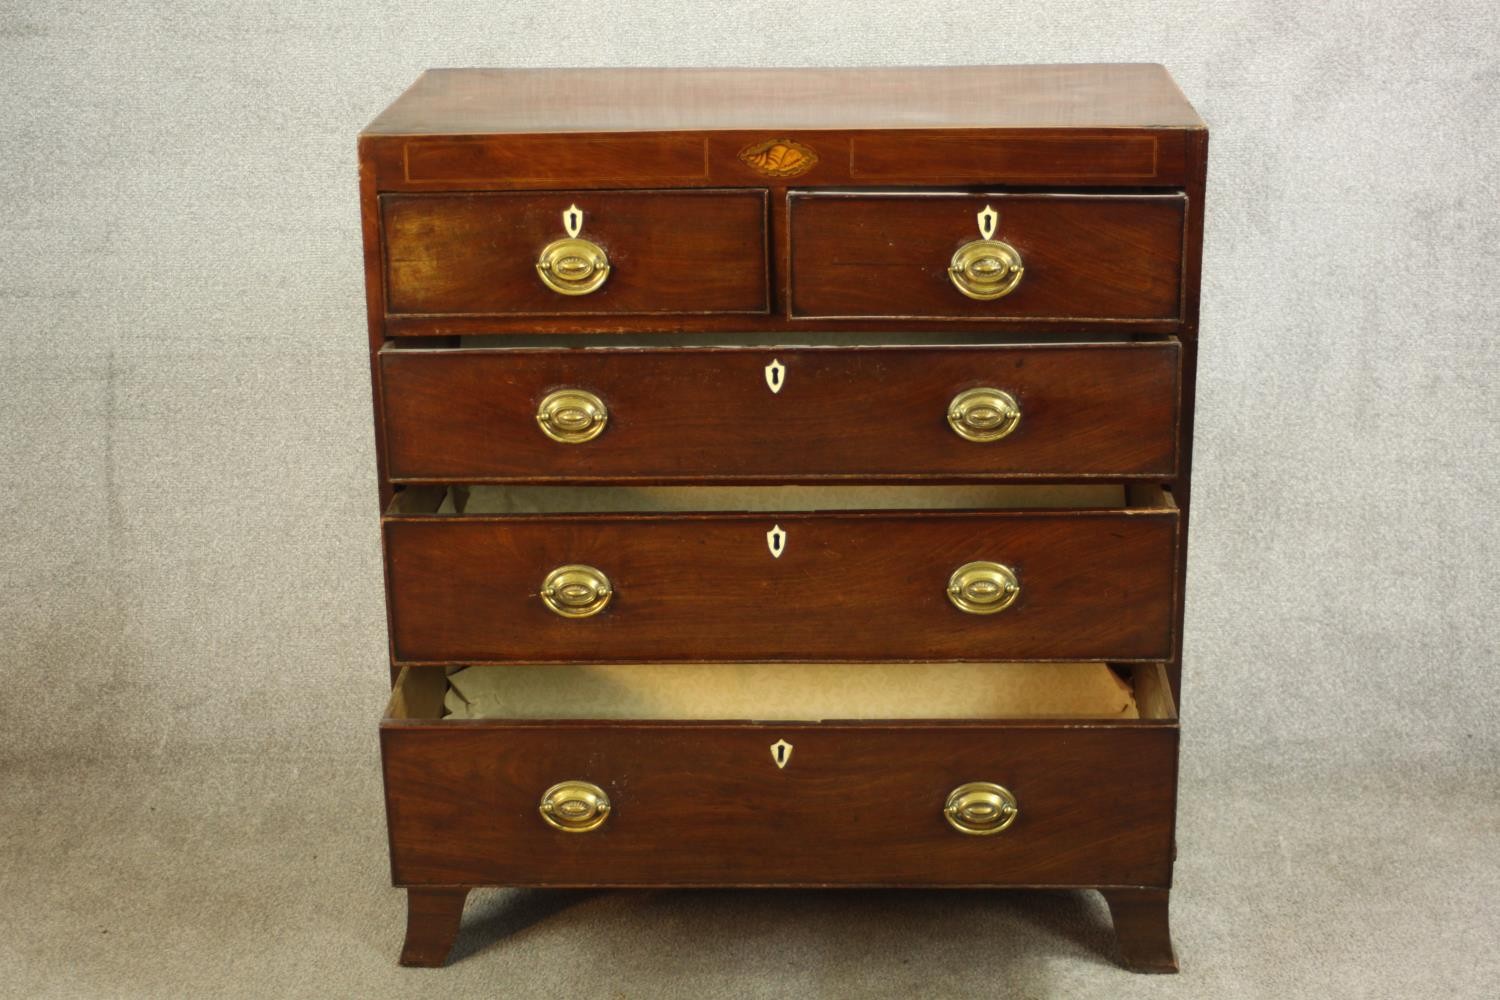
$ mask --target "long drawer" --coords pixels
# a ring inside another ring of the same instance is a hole
[[[1144,484],[1138,487],[920,487],[611,489],[525,488],[403,492],[384,521],[393,652],[397,663],[441,663],[696,660],[1088,659],[1165,660],[1173,654],[1173,595],[1177,569],[1178,515],[1169,493]]]
[[[990,346],[655,349],[384,349],[379,356],[388,475],[396,482],[780,480],[1065,477],[1171,477],[1177,470],[1180,346],[1175,342]]]
[[[556,698],[556,720],[443,719],[443,670],[406,668],[380,730],[393,871],[397,885],[1167,885],[1170,881],[1178,725],[1163,669],[1154,662],[1125,671],[1137,717],[984,718],[777,722],[652,720],[649,701],[634,720],[607,722],[568,718],[568,698]],[[741,682],[723,665],[726,692]]]

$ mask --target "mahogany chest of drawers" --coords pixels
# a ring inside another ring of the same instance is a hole
[[[1162,67],[1147,65],[860,69],[431,70],[365,130],[358,145],[393,695],[380,730],[393,879],[409,898],[404,964],[441,965],[450,950],[469,888],[480,886],[1092,887],[1108,900],[1127,967],[1175,970],[1166,916],[1174,855],[1181,633],[1207,131]]]

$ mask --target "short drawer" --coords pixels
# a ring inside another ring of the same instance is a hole
[[[755,189],[734,190],[571,192],[385,195],[379,200],[385,251],[387,309],[391,314],[474,314],[521,315],[691,313],[765,313],[768,308],[765,192]]]
[[[689,701],[713,714],[716,689],[734,702],[730,713],[762,699],[768,678],[735,676],[736,666],[718,666],[722,684],[690,698],[661,677],[631,689],[634,717],[600,721],[573,715],[576,691],[563,685],[549,695],[548,668],[485,668],[530,691],[517,699],[553,718],[443,718],[445,680],[442,668],[405,668],[380,729],[394,881],[399,885],[803,885],[1138,886],[1170,883],[1178,731],[1164,669],[1154,662],[1121,669],[1119,678],[1102,664],[993,664],[949,683],[981,710],[923,719],[922,677],[903,679],[894,668],[852,686],[841,676],[858,667],[824,667],[822,707],[835,714],[827,720],[684,720],[671,706]],[[913,706],[898,718],[837,721],[840,702],[856,687],[876,699]],[[1095,671],[1036,715],[1024,692],[1055,687],[1059,670]],[[1099,714],[1097,684],[1125,687],[1131,709]],[[1052,667],[1052,676],[1027,680],[1025,670]],[[689,672],[684,683],[701,684],[702,671]]]
[[[394,658],[410,663],[708,660],[1078,659],[1159,660],[1171,657],[1179,517],[1168,492],[1146,487],[884,487],[487,488],[403,491],[383,523]]]
[[[1179,194],[1138,195],[828,192],[795,192],[790,195],[791,316],[813,318],[943,318],[991,322],[1004,319],[1076,321],[1169,322],[1181,318],[1185,197]]]
[[[1180,351],[1177,341],[970,347],[552,349],[384,349],[379,356],[388,475],[397,482],[768,480],[1065,477],[1171,477],[1177,469]],[[572,401],[589,409],[575,430],[553,423],[549,412]]]

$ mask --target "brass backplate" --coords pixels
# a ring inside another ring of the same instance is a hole
[[[569,564],[554,569],[546,578],[540,591],[540,595],[547,607],[558,615],[569,618],[581,618],[593,616],[603,611],[613,597],[613,591],[608,577],[595,567],[579,564]]]
[[[1020,594],[1020,584],[1012,568],[999,563],[984,561],[974,561],[961,566],[950,576],[947,592],[951,603],[966,613],[982,615],[994,614],[1011,606]]]
[[[571,833],[582,833],[596,829],[607,820],[612,807],[609,798],[602,788],[587,781],[571,780],[558,783],[545,791],[538,806],[542,818],[554,828]]]
[[[997,784],[986,782],[971,782],[953,789],[945,802],[944,817],[955,830],[968,835],[983,836],[996,834],[1010,827],[1018,815],[1018,806],[1015,796],[1007,789]]]
[[[1020,254],[1012,245],[1001,241],[984,239],[968,242],[955,252],[948,268],[951,281],[960,292],[971,299],[986,301],[998,299],[1013,292],[1022,280],[1024,269]]]
[[[964,391],[955,396],[949,404],[947,419],[953,430],[968,441],[987,442],[998,440],[1011,434],[1020,423],[1021,413],[1018,401],[1009,393],[998,388],[982,387]]]
[[[538,407],[536,418],[540,428],[550,439],[563,443],[575,444],[590,441],[603,432],[608,420],[608,409],[600,397],[586,390],[570,388],[554,391],[543,398]]]
[[[594,292],[607,280],[610,269],[609,259],[601,246],[585,238],[567,237],[551,242],[541,252],[535,267],[539,276],[547,287],[563,295],[578,296]]]

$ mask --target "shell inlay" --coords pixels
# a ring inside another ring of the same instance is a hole
[[[764,141],[744,148],[739,154],[739,159],[752,169],[769,177],[793,177],[802,175],[812,169],[819,159],[816,153],[808,146],[787,138],[778,138]]]

